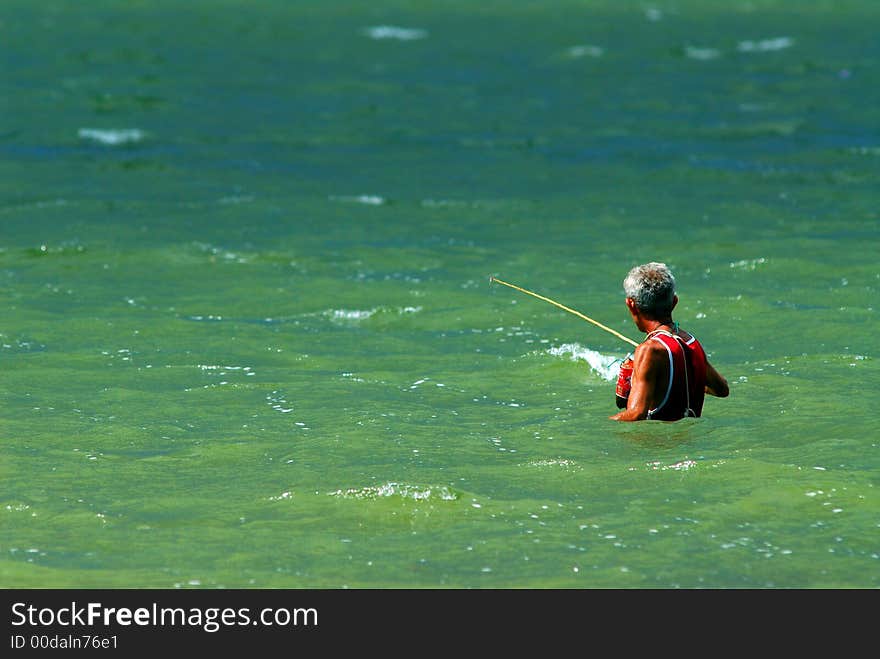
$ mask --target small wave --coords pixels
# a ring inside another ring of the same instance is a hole
[[[195,366],[200,370],[207,371],[219,370],[221,375],[226,375],[225,371],[239,371],[250,372],[252,367],[242,366],[211,365],[203,364],[199,364]]]
[[[689,46],[685,46],[685,56],[691,59],[704,61],[708,60],[717,59],[721,54],[720,50],[713,48],[704,48]]]
[[[567,459],[544,459],[540,460],[527,461],[526,466],[535,467],[560,467],[567,468],[577,466],[574,461]]]
[[[201,315],[193,315],[184,317],[188,320],[200,322],[203,321],[218,322],[223,320],[223,317],[218,315],[209,315],[205,316]]]
[[[362,321],[368,319],[378,313],[395,313],[402,316],[419,313],[424,308],[420,306],[408,306],[391,309],[386,307],[377,307],[372,309],[364,310],[330,309],[321,314],[336,322]]]
[[[686,471],[696,466],[698,462],[687,459],[673,464],[663,464],[662,462],[658,461],[647,463],[647,467],[655,471],[665,471],[669,470],[680,471]]]
[[[605,355],[575,343],[570,343],[548,349],[547,353],[551,355],[560,357],[570,355],[571,361],[586,361],[593,370],[604,379],[609,381],[613,381],[617,379],[619,370],[618,364],[622,361],[620,357],[609,355]]]
[[[872,146],[863,146],[861,147],[855,147],[848,149],[849,153],[860,155],[867,155],[880,156],[880,147]]]
[[[379,309],[363,310],[352,310],[338,309],[325,311],[324,315],[335,321],[358,321],[367,319],[376,313]]]
[[[387,25],[382,25],[365,28],[364,33],[369,37],[376,40],[389,39],[408,41],[423,39],[429,35],[425,29],[411,28],[405,28]]]
[[[446,207],[457,207],[470,205],[470,202],[461,200],[443,199],[424,199],[420,202],[423,207],[433,208]]]
[[[337,196],[333,195],[328,198],[332,201],[337,201],[353,203],[357,203],[376,206],[388,203],[387,199],[378,195],[371,195]]]
[[[794,40],[789,37],[781,37],[777,38],[756,41],[740,41],[736,49],[741,52],[769,52],[782,50],[790,47],[794,44]]]
[[[767,259],[763,257],[759,257],[761,258],[746,260],[742,260],[734,262],[730,262],[729,266],[730,268],[753,271],[757,269],[758,266],[761,266],[767,263]]]
[[[46,346],[30,339],[16,338],[14,339],[0,333],[0,349],[6,350],[10,350],[14,352],[27,352],[42,351],[46,350]]]
[[[109,130],[85,128],[80,128],[77,135],[82,139],[91,140],[106,145],[115,146],[125,144],[141,142],[145,138],[145,133],[139,129],[121,129]]]
[[[267,395],[266,399],[274,410],[285,414],[294,411],[294,407],[289,401],[285,399],[282,393],[278,391],[272,391],[271,394]]]
[[[360,499],[375,499],[383,497],[397,496],[419,501],[433,499],[449,501],[457,500],[458,496],[446,486],[420,486],[391,482],[382,485],[357,488],[341,489],[329,493],[330,496]]]
[[[225,196],[218,199],[217,203],[225,205],[233,204],[241,204],[253,202],[255,199],[255,197],[251,195],[232,195],[230,196]]]
[[[578,45],[570,47],[567,51],[568,56],[572,58],[592,57],[597,58],[603,56],[604,52],[605,52],[603,48],[595,45]]]

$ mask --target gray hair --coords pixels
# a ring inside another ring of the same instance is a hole
[[[675,292],[675,280],[669,268],[663,263],[652,262],[632,268],[624,279],[623,286],[626,297],[632,299],[640,310],[652,315],[658,315],[671,313]]]

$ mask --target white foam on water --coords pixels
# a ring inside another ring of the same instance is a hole
[[[666,465],[659,461],[649,462],[646,466],[655,471],[665,471],[669,470],[680,471],[685,471],[696,466],[698,462],[687,459],[676,463]]]
[[[880,156],[880,147],[872,146],[864,146],[851,148],[848,151],[855,154],[862,155],[869,155]]]
[[[568,355],[572,361],[584,361],[588,363],[592,370],[605,380],[612,381],[617,379],[619,372],[619,364],[623,358],[616,356],[603,354],[575,343],[568,343],[548,349],[546,352],[551,355],[561,357]]]
[[[715,59],[717,59],[721,54],[720,50],[713,48],[704,48],[689,46],[685,46],[685,55],[689,58],[704,61]]]
[[[78,137],[111,146],[140,142],[144,139],[145,133],[139,129],[101,129],[81,128],[78,132]]]
[[[778,37],[780,38],[767,39],[756,41],[740,41],[736,49],[741,52],[769,52],[782,50],[790,47],[794,44],[794,40],[789,37]]]
[[[277,391],[273,391],[272,393],[266,396],[266,399],[274,410],[285,414],[294,411],[294,407]]]
[[[367,319],[376,313],[379,309],[363,310],[353,310],[338,309],[334,310],[329,310],[323,313],[334,321],[358,321]]]
[[[199,364],[195,366],[200,370],[207,371],[220,370],[222,375],[226,375],[225,371],[241,371],[250,372],[252,367],[244,366],[216,365]],[[117,352],[123,352],[122,350]]]
[[[338,201],[363,204],[368,205],[382,205],[387,203],[387,199],[378,195],[356,195],[350,196],[331,196],[328,198],[332,201]]]
[[[525,466],[540,467],[563,467],[567,468],[577,466],[574,461],[567,459],[543,459],[539,460],[528,461]]]
[[[730,268],[746,270],[752,271],[756,270],[758,266],[764,265],[768,260],[764,257],[759,257],[759,258],[747,260],[742,260],[728,263]]]
[[[597,58],[603,56],[605,51],[602,47],[587,44],[571,46],[567,51],[568,56],[573,58],[592,57]]]
[[[365,320],[378,313],[395,313],[402,316],[419,313],[424,309],[420,306],[410,306],[394,308],[389,308],[380,306],[372,309],[362,310],[334,309],[324,311],[320,314],[325,316],[336,322],[355,322]]]
[[[363,32],[369,37],[376,40],[391,39],[406,41],[418,40],[426,38],[428,34],[427,30],[416,28],[406,28],[388,25],[381,25],[365,28]]]
[[[419,486],[403,483],[389,482],[378,486],[369,486],[358,488],[341,489],[329,493],[330,496],[360,499],[375,499],[384,497],[397,496],[418,501],[432,499],[437,499],[449,501],[457,500],[458,496],[445,486]]]

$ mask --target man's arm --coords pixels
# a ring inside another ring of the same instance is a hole
[[[713,366],[707,362],[707,370],[705,392],[711,395],[719,397],[727,397],[729,394],[729,387],[725,378],[717,372]]]
[[[647,419],[648,412],[657,402],[657,382],[668,382],[668,358],[664,347],[655,341],[649,341],[639,345],[635,351],[631,387],[626,409],[609,418],[619,421],[635,421]]]

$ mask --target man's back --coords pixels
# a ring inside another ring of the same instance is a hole
[[[665,362],[658,370],[657,386],[655,391],[663,396],[656,406],[649,409],[647,418],[661,420],[677,420],[684,417],[697,417],[701,415],[705,393],[706,373],[706,357],[703,348],[694,336],[680,330],[673,334],[664,330],[659,330],[649,334],[646,340],[657,342],[662,348],[652,350],[653,358]]]

